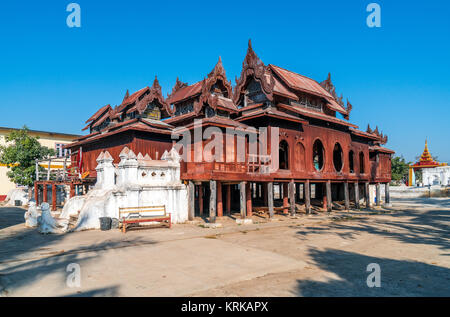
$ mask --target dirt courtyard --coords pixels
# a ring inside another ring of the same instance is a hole
[[[23,216],[25,210],[18,208],[0,208],[0,296],[248,296],[450,296],[450,198],[445,198],[394,199],[392,208],[345,212],[339,211],[308,216],[303,214],[296,217],[277,215],[274,222],[254,215],[252,225],[239,225],[229,217],[219,218],[222,228],[206,228],[200,223],[174,225],[172,229],[156,228],[145,230],[131,230],[124,235],[119,230],[79,232],[53,235],[41,235],[34,229],[25,228]],[[380,266],[380,287],[367,287],[367,266],[374,262]],[[70,263],[80,267],[80,287],[67,282],[72,273]]]

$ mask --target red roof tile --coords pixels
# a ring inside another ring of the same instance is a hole
[[[348,122],[335,117],[330,116],[320,112],[301,107],[297,107],[280,103],[277,106],[300,114],[305,116],[314,118],[338,124],[351,127],[358,128],[357,126],[352,124]]]
[[[91,121],[95,120],[102,114],[106,111],[112,108],[111,107],[109,104],[102,107],[93,115],[84,123],[87,123]]]
[[[192,85],[181,88],[168,98],[167,102],[170,104],[173,104],[184,100],[201,93],[201,91],[203,80]]]
[[[274,65],[270,64],[270,68],[287,84],[289,88],[296,90],[302,91],[316,95],[325,98],[329,103],[330,108],[334,110],[342,113],[346,113],[345,109],[335,101],[331,94],[326,90],[316,81],[310,78],[293,72]]]

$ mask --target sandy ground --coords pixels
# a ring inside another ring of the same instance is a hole
[[[415,198],[394,201],[392,208],[346,212],[322,213],[310,216],[300,215],[295,218],[279,215],[274,222],[254,215],[252,225],[238,225],[228,216],[217,221],[224,224],[222,228],[205,228],[200,224],[175,225],[172,229],[158,228],[143,230],[132,230],[124,234],[115,229],[107,232],[89,231],[57,235],[41,235],[34,229],[24,228],[22,208],[0,208],[0,295],[5,296],[450,296],[450,198]],[[366,267],[371,263],[379,264],[381,271],[381,287],[368,287],[366,281],[369,274]],[[81,287],[69,287],[67,266],[73,262],[80,267]]]

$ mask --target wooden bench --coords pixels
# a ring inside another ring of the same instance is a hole
[[[126,234],[127,225],[130,224],[144,222],[167,222],[169,228],[171,228],[171,215],[166,212],[165,206],[149,206],[145,207],[129,207],[119,208],[119,219],[122,226],[122,232]]]

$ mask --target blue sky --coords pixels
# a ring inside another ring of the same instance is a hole
[[[255,51],[266,64],[271,63],[313,78],[321,82],[330,71],[338,93],[349,99],[354,106],[350,119],[364,131],[369,123],[389,136],[388,146],[411,161],[420,154],[427,137],[431,153],[443,161],[450,162],[450,73],[450,2],[445,0],[411,1],[374,1],[381,5],[381,28],[368,28],[366,24],[366,7],[371,1],[281,1],[119,1],[74,0],[81,6],[81,28],[67,28],[65,7],[72,1],[5,1],[0,8],[0,126],[20,127],[25,124],[34,129],[80,134],[86,119],[104,104],[119,105],[127,88],[132,92],[151,84],[156,74],[166,95],[171,90],[178,75],[182,81],[193,83],[203,78],[212,69],[220,54],[229,79],[239,76],[249,37]]]

